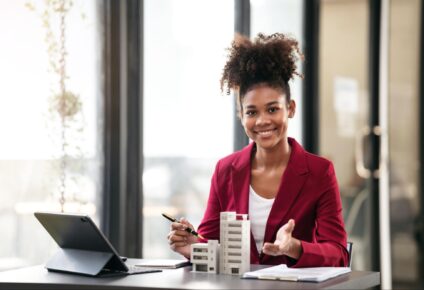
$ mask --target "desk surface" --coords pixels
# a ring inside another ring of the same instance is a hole
[[[62,273],[48,272],[42,265],[8,271],[0,272],[0,289],[83,289],[366,289],[380,284],[380,274],[377,272],[371,272],[355,271],[320,283],[304,282],[291,282],[241,279],[239,276],[198,273],[191,272],[191,267],[186,267],[177,269],[163,270],[163,272],[143,274],[109,278],[94,278]],[[252,265],[252,271],[259,267],[256,265]],[[138,260],[129,259],[129,263],[133,263]]]

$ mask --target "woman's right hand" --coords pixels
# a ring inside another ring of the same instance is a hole
[[[167,237],[170,247],[174,251],[182,255],[188,259],[190,259],[191,248],[191,244],[198,242],[198,238],[184,230],[187,228],[194,228],[185,218],[181,218],[179,222],[173,222],[171,225],[171,230]]]

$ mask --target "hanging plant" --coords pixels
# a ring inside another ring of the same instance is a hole
[[[54,95],[50,102],[51,106],[55,109],[52,109],[57,112],[63,119],[70,119],[77,115],[77,114],[81,112],[82,108],[82,103],[80,97],[74,93],[70,91],[66,91],[66,92]]]
[[[74,4],[72,0],[44,0],[44,4],[42,9],[37,9],[33,1],[30,1],[25,4],[28,9],[35,12],[40,16],[45,33],[44,41],[46,43],[49,67],[55,78],[54,84],[51,95],[49,99],[49,109],[52,119],[59,120],[60,126],[60,146],[59,187],[59,200],[61,211],[64,212],[65,200],[67,188],[66,184],[67,178],[68,161],[71,150],[74,155],[82,156],[80,147],[74,141],[74,137],[70,141],[68,136],[75,136],[75,132],[82,133],[83,126],[81,123],[82,108],[83,104],[79,95],[67,88],[67,81],[69,77],[67,73],[67,61],[68,52],[66,48],[66,21]],[[58,25],[54,25],[57,21]]]

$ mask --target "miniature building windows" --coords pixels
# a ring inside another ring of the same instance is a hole
[[[205,272],[207,272],[207,266],[208,265],[204,264],[199,265],[199,263],[196,267],[196,271]]]
[[[207,252],[207,248],[195,248],[194,247],[193,252]]]
[[[239,228],[241,225],[238,223],[230,223],[229,222],[228,227],[234,227]]]
[[[232,252],[227,254],[229,255],[227,256],[241,256],[241,253],[236,253]]]
[[[237,268],[231,268],[231,273],[234,274],[239,274],[239,269]]]

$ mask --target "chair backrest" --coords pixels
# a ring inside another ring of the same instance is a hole
[[[352,262],[352,257],[353,243],[351,242],[347,242],[348,259],[348,266],[350,269]]]

